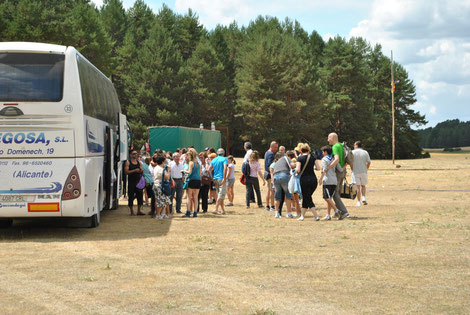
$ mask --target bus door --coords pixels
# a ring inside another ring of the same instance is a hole
[[[104,153],[105,151],[104,163],[103,168],[104,166],[104,175],[103,188],[105,192],[105,204],[104,209],[109,209],[113,206],[111,203],[113,199],[113,167],[114,163],[113,159],[112,136],[112,130],[106,125],[105,132],[105,148]]]
[[[115,170],[117,178],[117,197],[118,197],[125,193],[126,179],[123,169],[125,161],[128,160],[128,130],[127,119],[125,115],[119,113],[119,119],[118,139],[117,152],[115,156],[116,160],[116,166]],[[116,206],[117,209],[117,203]]]

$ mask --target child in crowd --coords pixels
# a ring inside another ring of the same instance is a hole
[[[323,198],[327,204],[327,215],[321,220],[331,220],[331,209],[333,209],[335,213],[340,213],[335,204],[333,200],[337,184],[337,179],[335,169],[329,167],[334,160],[332,156],[332,148],[328,145],[321,148],[323,157],[321,162],[322,164],[321,176],[319,180],[319,185],[323,185]],[[336,167],[339,171],[343,171],[342,170],[338,162]]]
[[[259,182],[258,177],[262,179],[264,187],[266,185],[266,181],[261,171],[261,166],[259,162],[259,151],[254,150],[249,157],[250,173],[245,179],[246,189],[246,208],[249,209],[250,207],[250,191],[253,189],[256,194],[257,203],[259,208],[263,208],[262,202]]]
[[[288,211],[286,217],[289,218],[296,218],[294,217],[300,216],[301,212],[299,203],[300,197],[299,198],[300,194],[299,195],[300,189],[300,176],[297,176],[295,169],[291,169],[291,176],[294,176],[294,179],[296,182],[294,186],[296,186],[294,190],[289,192],[292,194],[293,197],[292,208],[290,212],[288,208]],[[294,151],[289,151],[285,154],[292,160],[292,162],[296,163],[297,161],[297,157]]]
[[[235,161],[233,156],[231,155],[229,156],[228,157],[228,163],[229,163],[228,167],[230,171],[229,172],[227,184],[227,195],[229,202],[225,205],[228,206],[233,206],[234,195],[235,171],[235,167],[236,161]]]

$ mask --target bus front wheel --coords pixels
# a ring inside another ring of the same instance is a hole
[[[90,228],[94,228],[99,226],[100,222],[100,216],[101,208],[100,210],[101,190],[96,201],[96,207],[95,205],[96,213],[90,217]]]

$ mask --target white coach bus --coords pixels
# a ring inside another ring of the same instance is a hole
[[[121,189],[122,164],[127,158],[128,129],[125,116],[121,114],[120,104],[112,82],[74,48],[49,44],[18,42],[2,42],[0,46],[0,226],[11,226],[13,219],[49,217],[81,217],[91,228],[100,225],[100,210],[117,208]]]

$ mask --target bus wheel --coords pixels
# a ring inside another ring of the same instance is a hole
[[[0,228],[7,228],[12,226],[13,220],[11,219],[7,219],[5,220],[0,220]]]
[[[100,222],[100,214],[98,213],[90,217],[90,228],[94,228],[99,226]]]
[[[90,217],[90,228],[94,228],[99,226],[100,222],[100,209],[99,203],[101,192],[98,197],[96,202],[96,206],[95,208],[97,211],[97,213]]]

